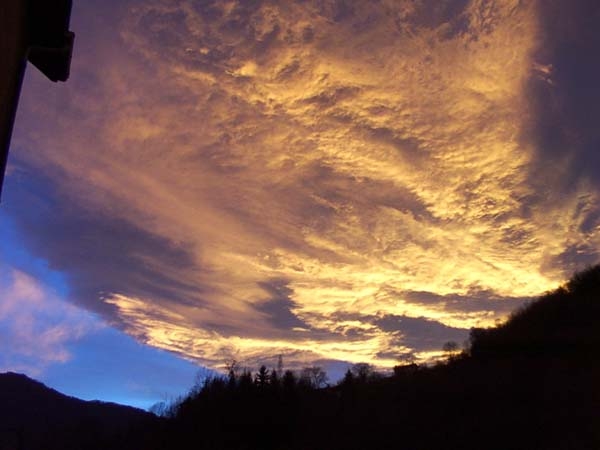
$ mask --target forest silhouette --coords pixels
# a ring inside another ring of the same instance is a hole
[[[600,308],[600,265],[577,274],[563,286],[514,312],[506,322],[493,328],[472,330],[468,347],[460,353],[449,349],[447,360],[431,366],[410,364],[396,366],[392,375],[378,374],[370,364],[358,364],[351,367],[339,384],[328,385],[325,373],[318,367],[305,368],[301,373],[261,367],[255,372],[240,370],[232,361],[226,375],[207,378],[180,401],[162,408],[160,418],[120,417],[121,429],[96,441],[88,439],[84,446],[73,441],[73,436],[86,435],[85,423],[75,433],[55,434],[55,439],[65,439],[60,445],[23,445],[18,448],[210,449],[313,450],[324,449],[527,449],[564,450],[600,448],[600,330],[598,323]]]

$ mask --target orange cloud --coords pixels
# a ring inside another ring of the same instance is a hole
[[[431,10],[428,2],[351,2],[287,2],[279,6],[266,2],[132,2],[115,24],[112,40],[94,42],[99,60],[81,54],[74,60],[73,80],[66,95],[72,103],[61,120],[47,117],[56,105],[48,103],[39,114],[52,124],[20,140],[28,164],[44,169],[77,206],[129,224],[140,231],[186,248],[192,262],[184,267],[171,267],[157,254],[136,254],[136,264],[151,269],[172,282],[171,296],[148,288],[144,294],[113,289],[102,296],[123,328],[145,342],[212,365],[232,349],[257,358],[287,351],[311,359],[337,359],[394,365],[385,352],[432,354],[437,349],[408,342],[403,330],[382,330],[372,318],[398,316],[436,321],[446,327],[461,329],[489,325],[505,316],[508,306],[558,285],[566,270],[554,263],[567,246],[579,242],[600,244],[598,228],[583,233],[580,226],[599,197],[593,187],[585,185],[559,203],[548,202],[529,183],[535,142],[522,138],[533,110],[526,96],[527,81],[544,67],[532,59],[539,35],[536,2],[473,1]],[[429,292],[455,304],[415,302],[412,292]],[[477,298],[477,309],[467,304],[468,297]]]

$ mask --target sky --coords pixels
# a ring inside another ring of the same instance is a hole
[[[600,260],[600,130],[595,119],[600,116],[599,4],[586,0],[358,0],[222,1],[200,0],[75,0],[71,22],[76,39],[69,81],[53,85],[30,66],[22,90],[0,211],[2,369],[26,371],[73,394],[143,405],[188,389],[199,366],[218,370],[233,359],[251,368],[263,363],[274,367],[279,354],[289,369],[316,364],[334,371],[361,361],[386,369],[405,361],[427,362],[440,356],[445,341],[465,342],[472,327],[493,326],[525,302],[556,287],[576,271]]]

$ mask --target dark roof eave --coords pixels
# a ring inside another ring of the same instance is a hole
[[[69,77],[74,38],[74,33],[68,30],[72,5],[72,0],[12,0],[2,7],[0,17],[0,28],[6,39],[0,39],[0,52],[5,64],[5,70],[0,76],[0,199],[5,174],[12,132],[16,115],[21,87],[27,59],[52,81],[66,81]]]

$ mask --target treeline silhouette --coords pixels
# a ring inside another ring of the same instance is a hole
[[[255,373],[230,371],[228,376],[208,379],[169,411],[163,444],[182,449],[260,449],[264,450],[357,449],[562,449],[567,450],[600,448],[600,266],[596,266],[574,276],[567,284],[516,311],[505,324],[489,329],[472,329],[469,348],[458,354],[451,352],[447,361],[430,367],[411,364],[394,367],[393,375],[383,376],[366,364],[354,366],[337,385],[324,387],[322,374],[311,378],[311,368],[298,375],[290,371],[280,372],[262,367]]]
[[[519,309],[503,324],[491,329],[472,329],[468,348],[458,354],[454,345],[447,345],[448,359],[432,366],[409,364],[396,366],[392,374],[380,375],[369,364],[358,364],[351,367],[339,384],[328,385],[326,374],[318,367],[309,367],[298,373],[264,366],[253,372],[230,365],[227,375],[208,378],[177,403],[162,409],[163,419],[130,426],[115,444],[103,448],[148,449],[273,450],[436,449],[567,450],[600,448],[600,265],[576,275],[562,287]]]

